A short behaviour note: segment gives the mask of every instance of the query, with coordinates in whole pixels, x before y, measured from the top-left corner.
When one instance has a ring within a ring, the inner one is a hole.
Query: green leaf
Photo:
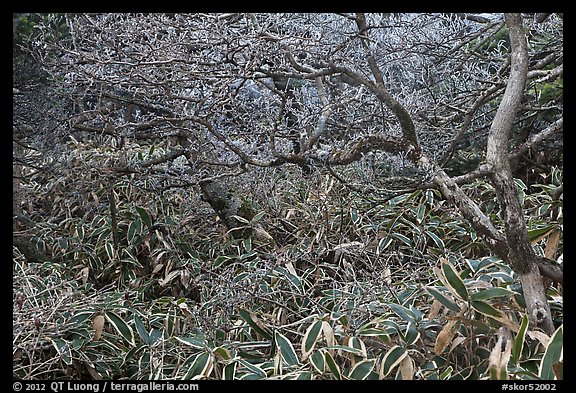
[[[275,332],[275,339],[277,346],[280,350],[281,356],[288,366],[292,366],[297,365],[299,361],[293,346],[287,337],[278,332]]]
[[[471,301],[470,303],[473,308],[477,311],[487,316],[500,318],[502,317],[502,313],[498,310],[489,304],[482,301]]]
[[[426,205],[423,203],[421,203],[418,207],[418,209],[416,215],[416,219],[418,224],[420,224],[423,220],[425,213],[426,209]]]
[[[380,253],[390,246],[390,244],[395,240],[392,238],[384,237],[380,239],[378,245],[378,252]]]
[[[358,335],[366,337],[379,337],[384,339],[387,340],[389,336],[388,332],[385,328],[377,327],[370,327],[366,326],[368,327],[363,327],[359,329]]]
[[[557,225],[553,224],[550,224],[539,228],[528,230],[528,235],[531,242],[534,242],[544,237],[551,231],[555,229]]]
[[[459,312],[460,310],[459,306],[445,295],[441,292],[435,288],[431,287],[426,287],[425,289],[437,300],[443,305],[450,310],[455,312]]]
[[[239,313],[242,319],[245,320],[252,329],[263,337],[268,340],[272,339],[272,334],[268,331],[256,323],[255,319],[257,319],[256,315],[245,309],[239,309]]]
[[[267,376],[266,372],[258,366],[254,365],[243,359],[239,359],[238,361],[245,367],[255,374],[260,378],[266,378]]]
[[[445,249],[445,245],[443,241],[434,233],[429,231],[425,231],[426,235],[428,235],[434,242],[439,249],[443,250]]]
[[[180,342],[188,346],[198,349],[206,349],[206,342],[205,340],[201,338],[191,337],[181,337],[175,336],[175,339]]]
[[[507,289],[498,287],[493,287],[495,288],[490,288],[481,290],[471,295],[470,299],[474,301],[483,300],[499,297],[510,296],[514,294],[514,292]]]
[[[389,303],[388,305],[394,312],[396,314],[401,318],[408,322],[416,323],[415,322],[416,318],[413,312],[410,310],[398,304],[394,303]]]
[[[315,320],[308,328],[305,333],[302,342],[301,349],[302,357],[304,361],[312,351],[321,334],[322,320]]]
[[[563,362],[563,324],[553,334],[548,345],[539,367],[539,375],[542,380],[554,380],[555,378],[554,367],[559,363]]]
[[[279,266],[274,269],[274,271],[279,273],[283,276],[285,276],[288,280],[295,288],[299,290],[302,288],[302,284],[300,278],[294,275],[284,268]]]
[[[446,260],[444,260],[441,265],[442,271],[445,277],[446,277],[447,283],[455,293],[464,300],[468,301],[469,295],[467,289],[464,283],[457,272],[452,264]]]
[[[139,218],[135,218],[130,224],[128,228],[127,235],[127,241],[132,242],[136,236],[141,234],[142,232],[142,220]]]
[[[397,232],[395,232],[390,234],[390,237],[394,238],[401,241],[408,246],[412,246],[413,245],[411,240],[407,237]]]
[[[262,211],[258,213],[250,220],[250,224],[252,225],[256,223],[262,219],[262,217],[267,213],[264,211]]]
[[[375,364],[375,360],[365,360],[356,364],[351,371],[348,377],[353,380],[364,380],[369,376],[373,369]]]
[[[107,255],[110,260],[114,260],[114,248],[112,243],[108,242],[105,243],[105,248]]]
[[[76,227],[75,234],[75,238],[76,236],[79,240],[83,240],[84,238],[84,230],[82,226],[80,225]]]
[[[362,356],[364,355],[364,352],[360,349],[348,346],[342,345],[332,345],[334,346],[324,347],[324,349],[333,350],[339,350],[343,351],[357,355]]]
[[[326,351],[324,355],[325,362],[328,367],[328,368],[332,373],[338,380],[342,379],[340,368],[335,361],[331,354],[327,351]]]
[[[223,255],[216,257],[214,261],[214,267],[218,267],[222,265],[226,262],[230,260],[235,259],[235,257],[225,256],[226,255]]]
[[[322,351],[319,350],[315,352],[310,356],[309,361],[316,370],[320,373],[324,373],[326,368],[326,365]]]
[[[251,252],[252,248],[251,238],[246,238],[248,239],[244,239],[242,243],[243,243],[243,246],[246,252],[249,253]]]
[[[239,364],[235,361],[224,366],[222,378],[224,380],[234,380],[236,375],[237,364]]]
[[[153,225],[151,217],[147,211],[147,210],[141,207],[137,206],[135,207],[142,220],[146,226],[150,229]]]
[[[351,337],[348,342],[348,346],[355,349],[362,351],[362,356],[366,358],[366,348],[364,343],[360,338],[356,337]]]
[[[403,336],[403,340],[407,346],[416,343],[416,341],[420,338],[420,334],[416,328],[414,323],[410,322],[409,322],[406,328],[406,330]]]
[[[230,217],[234,218],[240,222],[244,224],[250,224],[250,221],[243,217],[236,215],[231,215]]]
[[[159,329],[153,328],[150,333],[149,337],[150,345],[154,345],[159,339],[163,337],[163,330]]]
[[[400,364],[400,363],[408,353],[404,347],[394,346],[387,352],[382,361],[380,370],[380,374],[382,378],[386,377],[394,368]]]
[[[524,315],[521,322],[520,328],[514,339],[513,344],[511,355],[514,364],[518,364],[523,350],[527,328],[529,323],[528,315]]]
[[[134,333],[132,329],[121,317],[114,313],[110,311],[106,311],[105,315],[107,319],[118,333],[121,335],[126,342],[135,347]]]
[[[150,337],[143,323],[137,314],[134,314],[134,319],[136,330],[144,343],[147,345],[151,345],[150,338]]]
[[[204,352],[192,355],[190,358],[195,357],[192,361],[186,373],[182,379],[185,380],[189,380],[196,376],[208,374],[208,371],[212,365],[212,361],[210,353]],[[190,357],[189,359],[184,363],[189,362]]]
[[[71,348],[68,342],[60,338],[49,338],[49,340],[51,340],[53,345],[64,362],[68,365],[72,365],[72,359]]]

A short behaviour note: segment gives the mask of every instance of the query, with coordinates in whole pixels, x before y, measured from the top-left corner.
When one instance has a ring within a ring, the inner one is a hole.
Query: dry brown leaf
[[[402,380],[413,380],[414,372],[414,363],[411,357],[409,355],[405,357],[404,358],[399,365],[399,369],[402,377]]]
[[[90,269],[89,267],[85,267],[79,271],[75,278],[81,280],[84,286],[86,284],[89,277],[89,273]]]
[[[440,355],[444,351],[454,338],[455,332],[454,327],[458,321],[454,320],[450,320],[444,327],[440,332],[437,337],[434,348],[435,355]]]
[[[489,369],[491,370],[492,378],[503,379],[509,379],[507,371],[507,366],[511,356],[512,342],[511,336],[509,332],[506,328],[500,328],[498,332],[498,339],[489,357]],[[502,349],[504,346],[504,352]]]
[[[93,320],[92,325],[95,330],[95,333],[93,337],[92,341],[96,341],[99,340],[102,334],[105,321],[105,317],[101,315],[97,315]]]
[[[322,324],[322,330],[326,341],[326,345],[329,347],[336,345],[336,342],[334,332],[331,326],[327,321],[323,321]],[[329,351],[332,356],[333,354],[334,350],[330,349]]]
[[[560,231],[556,230],[556,231],[552,232],[549,237],[546,243],[545,256],[545,257],[550,259],[554,259],[554,255],[556,254],[558,248],[560,237]]]
[[[432,304],[430,308],[430,310],[428,314],[428,320],[431,321],[437,316],[439,312],[442,308],[443,307],[441,303],[436,299],[435,299]]]

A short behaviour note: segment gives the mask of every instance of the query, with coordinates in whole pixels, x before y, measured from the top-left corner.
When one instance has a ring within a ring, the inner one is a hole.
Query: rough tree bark
[[[230,185],[225,181],[220,179],[201,182],[200,185],[204,199],[208,202],[228,229],[234,238],[246,238],[252,235],[253,229],[247,226],[236,218],[239,217],[249,221],[254,217],[255,212],[250,203],[250,202],[240,197],[237,192],[230,188]]]
[[[492,172],[490,178],[495,188],[500,203],[503,209],[504,219],[507,224],[505,230],[508,247],[508,252],[505,258],[512,267],[518,274],[523,287],[525,301],[531,320],[549,334],[555,331],[541,276],[537,263],[537,257],[532,247],[528,236],[527,229],[512,172],[508,151],[508,145],[513,123],[521,101],[524,91],[528,69],[528,54],[526,38],[523,29],[521,15],[508,13],[505,17],[509,32],[511,47],[511,71],[505,92],[490,129],[487,146],[487,161],[492,167]]]

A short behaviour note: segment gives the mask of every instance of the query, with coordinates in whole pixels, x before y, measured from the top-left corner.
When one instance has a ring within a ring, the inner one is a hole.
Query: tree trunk
[[[549,306],[547,302],[541,275],[537,265],[537,257],[532,247],[528,236],[526,224],[512,173],[508,151],[508,144],[514,120],[524,92],[528,67],[528,55],[526,37],[523,30],[521,16],[517,14],[507,14],[505,18],[509,31],[511,47],[511,71],[505,92],[490,129],[487,146],[487,162],[492,168],[490,179],[494,186],[500,203],[502,207],[506,224],[505,231],[508,248],[507,255],[502,256],[518,274],[522,285],[528,313],[532,323],[540,327],[550,335],[554,330]]]
[[[255,212],[249,201],[242,198],[224,181],[220,180],[203,181],[200,185],[204,199],[208,202],[231,233],[234,238],[246,238],[251,236],[253,231],[251,227],[246,227],[246,224],[237,219],[236,216],[243,218],[249,221],[254,217]]]

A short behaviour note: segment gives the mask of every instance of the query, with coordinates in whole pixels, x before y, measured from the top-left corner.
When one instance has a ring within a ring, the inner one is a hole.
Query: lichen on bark
[[[256,212],[249,200],[240,195],[228,184],[224,181],[220,180],[216,181],[215,180],[205,181],[200,183],[201,190],[205,201],[208,202],[234,238],[246,238],[252,236],[253,230],[244,223],[237,219],[236,216],[241,217],[249,221],[254,217]]]

